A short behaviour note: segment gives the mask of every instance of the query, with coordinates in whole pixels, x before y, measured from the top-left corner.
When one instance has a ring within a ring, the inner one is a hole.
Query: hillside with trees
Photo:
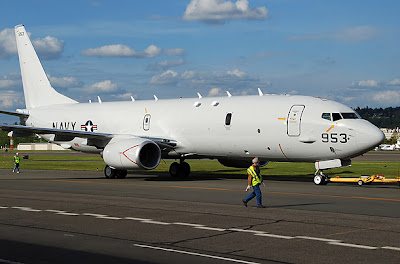
[[[389,128],[393,129],[399,127],[400,127],[400,107],[377,108],[370,108],[368,107],[364,108],[356,107],[358,108],[354,109],[362,118],[367,120],[369,121],[378,127],[383,128]]]

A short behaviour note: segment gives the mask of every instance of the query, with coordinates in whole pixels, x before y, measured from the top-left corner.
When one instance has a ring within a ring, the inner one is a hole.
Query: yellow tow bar
[[[382,175],[362,176],[358,178],[342,178],[338,176],[333,178],[328,179],[331,182],[338,182],[342,183],[351,182],[355,182],[360,186],[364,185],[362,184],[381,183],[398,183],[400,187],[400,177],[399,177],[392,179],[387,179]]]

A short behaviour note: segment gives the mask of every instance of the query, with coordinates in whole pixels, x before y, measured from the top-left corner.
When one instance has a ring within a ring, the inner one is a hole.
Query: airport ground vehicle
[[[361,175],[360,177],[356,178],[352,178],[334,177],[329,179],[329,182],[342,182],[340,183],[347,182],[355,182],[360,186],[365,185],[363,184],[380,183],[398,183],[399,187],[400,185],[400,177],[395,178],[393,179],[389,179],[385,177],[382,175],[371,175],[373,176],[365,175]]]

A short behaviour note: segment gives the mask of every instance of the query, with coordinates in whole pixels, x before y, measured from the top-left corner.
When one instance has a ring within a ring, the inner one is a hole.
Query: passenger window
[[[322,118],[327,120],[331,121],[331,114],[329,113],[323,113],[322,116]]]
[[[342,115],[344,119],[359,119],[358,115],[355,113],[341,113],[341,115]]]
[[[341,117],[340,113],[332,113],[333,122],[334,121],[336,121],[342,119],[342,115]]]
[[[231,123],[232,113],[227,113],[225,121],[225,125],[228,126],[230,126]]]

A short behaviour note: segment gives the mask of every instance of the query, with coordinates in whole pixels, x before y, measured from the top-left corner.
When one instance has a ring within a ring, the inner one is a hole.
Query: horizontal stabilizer
[[[12,116],[25,117],[25,118],[29,117],[29,114],[21,113],[13,111],[10,111],[0,110],[0,114],[10,115]]]

